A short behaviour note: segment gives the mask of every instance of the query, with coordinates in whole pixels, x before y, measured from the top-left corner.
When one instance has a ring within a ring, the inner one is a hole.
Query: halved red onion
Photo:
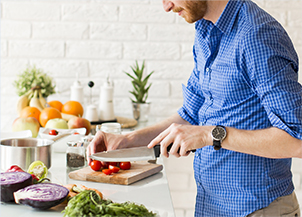
[[[15,201],[17,203],[28,205],[34,208],[43,210],[48,209],[59,204],[63,202],[68,195],[69,191],[68,189],[60,185],[51,183],[42,183],[40,184],[35,184],[24,188],[14,193]]]
[[[32,185],[32,177],[29,173],[23,172],[5,172],[0,174],[1,195],[1,201],[4,202],[14,202],[14,197],[13,193],[18,190],[30,185]]]

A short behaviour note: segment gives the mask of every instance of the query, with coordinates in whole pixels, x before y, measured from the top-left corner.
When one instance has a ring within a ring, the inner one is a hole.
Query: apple
[[[48,120],[45,126],[45,128],[56,129],[68,129],[68,125],[66,120],[59,118],[56,118]]]
[[[69,129],[84,128],[86,128],[86,134],[84,135],[88,135],[90,133],[91,129],[91,125],[90,121],[84,118],[78,117],[73,117],[68,121],[68,125]]]
[[[14,132],[27,130],[31,130],[32,134],[32,137],[35,138],[38,136],[40,126],[39,122],[36,118],[32,117],[30,117],[24,118],[20,117],[16,119],[15,119],[12,125],[12,131]]]

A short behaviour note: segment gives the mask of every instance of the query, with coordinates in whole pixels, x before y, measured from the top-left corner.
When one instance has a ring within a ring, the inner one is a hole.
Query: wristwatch
[[[218,125],[212,130],[211,135],[212,133],[213,142],[213,146],[215,150],[219,150],[221,147],[221,143],[226,137],[227,133],[225,127],[220,125]]]

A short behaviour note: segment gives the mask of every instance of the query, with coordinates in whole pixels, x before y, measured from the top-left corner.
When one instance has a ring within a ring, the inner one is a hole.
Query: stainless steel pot
[[[0,150],[1,156],[1,167],[2,171],[5,171],[13,165],[19,165],[23,170],[27,170],[29,166],[33,161],[40,160],[49,168],[51,167],[51,146],[54,141],[46,139],[28,138],[18,138],[14,139],[7,139],[1,140]]]

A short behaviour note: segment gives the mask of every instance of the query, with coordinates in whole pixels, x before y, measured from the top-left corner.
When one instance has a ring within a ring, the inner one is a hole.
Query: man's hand
[[[89,157],[91,155],[95,153],[105,151],[112,150],[120,148],[124,145],[125,141],[125,136],[121,135],[107,133],[101,132],[103,131],[98,131],[94,138],[88,146],[86,152],[88,164],[92,161]]]
[[[148,147],[151,148],[157,144],[161,144],[161,154],[166,157],[167,157],[171,154],[177,157],[189,155],[190,151],[196,149],[201,148],[207,145],[212,145],[211,131],[213,127],[211,126],[199,126],[187,125],[177,124],[173,123],[165,130],[156,137],[149,143]],[[167,147],[172,143],[173,143],[172,147],[169,153],[167,151]]]
[[[87,160],[89,164],[91,162],[90,155],[98,152],[117,149],[144,146],[148,144],[152,147],[160,142],[160,143],[166,145],[162,149],[162,153],[166,156],[168,156],[166,149],[169,144],[171,144],[170,140],[179,147],[181,143],[174,142],[174,137],[177,137],[178,140],[186,144],[192,143],[188,148],[183,148],[181,153],[177,156],[184,155],[188,155],[186,152],[193,149],[200,148],[198,145],[193,143],[194,138],[193,129],[197,132],[194,132],[198,135],[202,129],[197,126],[193,126],[188,122],[183,119],[176,113],[175,114],[159,123],[148,127],[144,128],[122,135],[110,134],[98,131],[94,138],[87,148]],[[165,138],[169,131],[171,129],[171,134],[170,136],[171,138],[164,142],[159,138]],[[171,153],[177,153],[178,148],[173,145],[173,149]],[[202,135],[207,135],[207,133],[203,131]],[[172,136],[174,134],[178,136]],[[182,140],[179,138],[185,138]],[[149,142],[154,139],[151,143]],[[199,138],[195,138],[197,140]]]

